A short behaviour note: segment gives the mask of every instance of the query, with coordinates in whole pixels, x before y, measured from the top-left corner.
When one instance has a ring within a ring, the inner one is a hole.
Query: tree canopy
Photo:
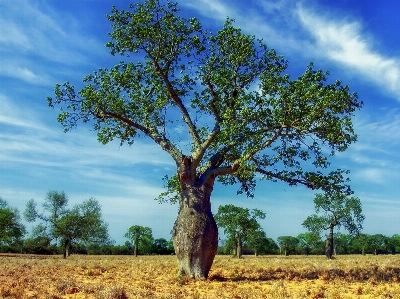
[[[97,201],[92,198],[87,200],[80,204],[76,205],[71,209],[67,209],[68,199],[65,192],[49,191],[42,206],[44,211],[42,213],[38,211],[36,202],[32,198],[28,203],[24,215],[27,221],[32,222],[38,219],[44,222],[38,227],[42,229],[42,233],[47,235],[54,239],[58,239],[64,248],[64,259],[69,253],[69,249],[74,242],[79,241],[83,242],[87,244],[94,243],[104,243],[109,242],[108,229],[108,224],[103,221],[101,214],[101,207]]]
[[[329,230],[329,236],[328,236],[326,252],[328,258],[332,257],[334,245],[333,244],[333,232],[334,228],[339,228],[342,226],[351,234],[358,234],[362,229],[362,224],[365,218],[365,217],[362,213],[362,207],[359,198],[352,196],[351,197],[345,194],[335,192],[327,194],[316,194],[314,201],[316,214],[311,215],[301,224],[313,233],[321,234],[319,233],[324,230]]]
[[[218,226],[224,228],[224,231],[227,236],[235,241],[237,250],[236,249],[236,254],[239,259],[242,255],[242,250],[243,242],[252,236],[253,244],[256,243],[257,235],[256,237],[257,232],[261,231],[261,227],[257,220],[258,219],[265,219],[265,213],[260,210],[256,209],[251,210],[244,208],[239,207],[229,204],[230,205],[219,206],[218,211],[215,216],[216,221]]]
[[[12,245],[23,237],[26,231],[24,226],[21,222],[19,211],[15,208],[10,207],[6,201],[0,198],[0,245],[6,244],[8,245]]]
[[[128,10],[119,10],[114,6],[108,19],[112,24],[111,41],[106,44],[112,55],[120,55],[125,60],[110,68],[102,68],[84,77],[84,87],[78,91],[68,82],[55,85],[55,96],[46,98],[50,107],[60,107],[59,121],[67,132],[82,122],[92,125],[100,142],[105,144],[115,139],[131,145],[140,137],[147,137],[170,155],[176,163],[177,174],[166,178],[166,191],[161,194],[160,200],[179,201],[180,207],[173,231],[173,238],[181,273],[197,277],[206,277],[216,253],[218,240],[216,225],[211,212],[210,199],[215,179],[226,185],[238,185],[238,192],[253,196],[257,176],[267,180],[280,180],[292,185],[302,184],[312,189],[335,190],[345,193],[351,193],[345,177],[347,170],[330,169],[329,157],[338,151],[344,151],[356,139],[351,120],[354,112],[362,106],[356,94],[338,80],[329,79],[329,72],[315,69],[311,62],[298,78],[292,79],[287,73],[288,62],[262,41],[234,26],[234,20],[228,18],[219,31],[213,32],[203,27],[198,19],[180,17],[178,4],[164,1],[147,0],[130,6]]]
[[[123,237],[127,238],[133,242],[134,248],[134,255],[137,256],[139,247],[144,246],[148,244],[152,244],[153,241],[152,230],[151,228],[138,225],[132,225],[127,231]]]
[[[329,165],[323,146],[330,147],[331,152],[344,150],[356,139],[351,120],[354,111],[362,105],[355,93],[350,93],[348,86],[343,86],[339,80],[328,83],[329,72],[315,70],[312,63],[306,69],[304,74],[293,80],[285,73],[288,63],[285,59],[253,36],[247,35],[235,27],[233,19],[227,19],[222,29],[217,34],[204,29],[196,18],[184,19],[177,14],[179,10],[176,4],[168,3],[164,6],[153,0],[131,6],[132,11],[117,10],[115,6],[108,18],[112,23],[111,41],[107,45],[112,55],[121,55],[131,60],[136,57],[135,62],[122,62],[110,69],[101,69],[83,78],[86,86],[77,93],[69,82],[55,85],[55,98],[47,98],[51,107],[60,105],[61,111],[58,119],[67,131],[75,127],[80,121],[92,124],[97,132],[99,141],[106,144],[115,138],[132,145],[139,136],[148,136],[180,164],[183,150],[191,157],[192,171],[198,174],[200,180],[204,181],[211,176],[217,176],[226,184],[240,183],[242,191],[251,196],[255,181],[255,173],[261,173],[265,179],[286,181],[290,184],[302,183],[312,188],[324,188],[328,182],[337,183],[343,171],[337,170],[324,177],[321,172],[304,171],[301,162],[310,160],[315,167],[324,169]],[[181,144],[181,139],[174,132],[178,126],[188,133],[187,144]],[[168,187],[178,187],[175,183]]]
[[[281,251],[281,254],[283,250],[286,257],[288,255],[291,253],[295,252],[296,246],[298,245],[299,241],[296,237],[290,236],[281,236],[279,237],[278,237],[277,241]]]

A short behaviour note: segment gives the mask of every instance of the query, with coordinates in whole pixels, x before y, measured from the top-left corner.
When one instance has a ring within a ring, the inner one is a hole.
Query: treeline
[[[310,233],[302,233],[295,237],[291,236],[280,236],[276,241],[271,238],[265,238],[258,243],[256,247],[250,242],[243,243],[243,255],[321,255],[325,254],[325,242],[322,237],[318,238]],[[390,237],[380,234],[368,235],[370,234],[361,234],[354,237],[349,234],[336,233],[334,236],[335,244],[334,255],[351,254],[393,254],[400,253],[400,235],[396,234]],[[0,252],[5,253],[51,254],[63,254],[63,246],[44,237],[37,237],[35,238],[28,238],[12,244],[2,244],[0,247]],[[135,255],[134,244],[127,240],[124,245],[106,244],[89,244],[77,243],[72,245],[69,251],[70,254],[107,255]],[[142,255],[169,255],[174,254],[174,250],[172,240],[167,240],[163,238],[154,239],[150,238],[138,244],[137,254]],[[236,243],[228,239],[220,242],[218,254],[225,255],[236,255]]]
[[[38,254],[46,254],[50,255],[55,254],[63,254],[64,248],[62,244],[60,244],[54,240],[47,239],[43,237],[38,237],[34,238],[28,238],[17,243],[11,244],[3,244],[0,248],[0,252],[5,253],[15,253]],[[108,255],[134,255],[134,246],[131,242],[127,241],[123,245],[107,244],[94,244],[74,243],[69,249],[68,254]],[[155,239],[150,243],[139,247],[139,254],[144,255],[170,255],[174,253],[172,242],[160,237],[159,239]]]
[[[34,227],[29,237],[25,238],[26,229],[21,222],[21,218],[18,210],[9,206],[7,202],[0,198],[0,253],[56,254],[63,253],[66,258],[70,253],[81,254],[121,255],[156,254],[164,255],[174,254],[173,241],[162,238],[155,239],[152,234],[152,228],[134,225],[127,229],[124,237],[128,239],[124,245],[117,245],[108,237],[108,224],[103,221],[101,214],[101,208],[97,201],[92,198],[68,209],[68,199],[64,192],[49,191],[42,205],[42,212],[38,209],[35,200],[28,201],[24,216],[26,220],[31,221],[39,220],[41,222]],[[219,227],[225,229],[226,240],[220,241],[218,254],[234,254],[239,257],[243,254],[317,255],[326,253],[326,237],[318,230],[302,233],[295,237],[291,236],[279,236],[276,241],[267,237],[256,219],[265,218],[265,213],[256,209],[251,210],[230,205],[220,206],[215,217]],[[391,254],[400,253],[400,235],[387,236],[380,234],[352,234],[334,233],[333,238],[333,254]]]
[[[291,236],[282,236],[278,237],[276,242],[270,238],[265,238],[259,241],[256,248],[251,242],[244,242],[243,254],[270,254],[293,255],[321,255],[325,254],[326,246],[326,237],[314,234],[310,232],[302,233],[295,237]],[[347,254],[393,254],[400,253],[400,235],[396,234],[390,237],[382,234],[376,234],[372,235],[366,234],[361,234],[354,236],[348,234],[334,233],[334,255]],[[220,249],[220,254],[235,254],[236,250],[234,241],[229,239],[223,242],[223,245]]]

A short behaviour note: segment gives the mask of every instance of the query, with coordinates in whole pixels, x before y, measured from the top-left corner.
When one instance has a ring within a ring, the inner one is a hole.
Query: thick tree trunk
[[[217,251],[218,243],[218,229],[211,211],[210,195],[213,187],[205,184],[199,187],[187,186],[181,192],[181,197],[178,215],[173,230],[173,240],[176,256],[177,254],[179,275],[185,275],[192,278],[201,279],[207,278]]]
[[[242,256],[243,249],[242,240],[240,237],[238,237],[237,242],[237,248],[236,252],[237,258],[241,258]]]
[[[329,227],[330,231],[328,237],[326,241],[326,256],[328,259],[332,259],[334,242],[333,239],[333,227]]]

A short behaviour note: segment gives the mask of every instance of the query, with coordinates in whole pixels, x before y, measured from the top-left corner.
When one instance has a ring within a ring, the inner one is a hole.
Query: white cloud
[[[4,48],[12,46],[15,46],[19,48],[29,48],[29,40],[27,36],[18,28],[18,25],[13,22],[10,22],[3,19],[0,19],[0,47],[2,44]]]
[[[0,3],[0,10],[7,13],[0,14],[0,75],[9,77],[37,85],[52,84],[57,81],[53,77],[62,72],[65,81],[65,73],[76,75],[85,66],[89,66],[92,70],[93,60],[108,54],[104,46],[105,42],[97,39],[82,23],[75,20],[73,15],[63,14],[52,10],[46,3],[42,3],[38,7],[33,1],[17,0],[15,1],[4,1]],[[71,66],[78,67],[80,70],[67,69]]]
[[[255,38],[262,38],[268,47],[286,51],[281,54],[287,54],[291,50],[298,52],[308,52],[305,48],[309,45],[303,42],[299,34],[298,27],[293,17],[295,7],[291,1],[283,0],[271,2],[265,1],[257,2],[253,2],[252,5],[247,5],[242,2],[238,1],[231,2],[215,0],[202,0],[198,1],[190,1],[179,3],[194,9],[202,15],[206,17],[218,20],[217,27],[218,29],[222,28],[223,22],[227,17],[235,19],[234,26],[242,29],[244,33],[257,36]]]
[[[375,83],[396,96],[400,96],[400,58],[397,57],[393,58],[387,57],[374,48],[373,50],[373,41],[362,32],[361,24],[357,22],[350,22],[346,20],[338,20],[331,16],[318,14],[300,5],[297,12],[301,23],[315,39],[315,53],[318,55],[340,63],[346,66],[347,68],[360,74],[365,78]]]
[[[386,181],[385,177],[390,176],[386,169],[385,170],[381,168],[366,168],[364,169],[353,172],[352,173],[352,177],[357,178],[357,180],[362,180],[366,182],[378,184],[382,184]]]
[[[0,71],[1,75],[10,77],[18,79],[32,84],[41,85],[49,84],[50,82],[42,75],[35,73],[35,71],[28,68],[29,67],[15,65],[16,62],[15,62],[11,64],[6,63],[2,63],[0,66]]]
[[[200,12],[202,15],[216,19],[225,20],[228,16],[231,17],[236,14],[233,9],[233,6],[230,6],[226,5],[226,2],[221,2],[217,0],[200,0],[196,1],[192,1],[182,2],[181,4],[185,6],[193,8]]]
[[[7,96],[0,93],[0,124],[4,124],[2,125],[5,126],[19,127],[19,129],[29,129],[35,131],[48,131],[45,127],[37,118],[37,114],[34,110],[29,108],[29,106],[25,105],[22,108],[15,104],[22,101],[14,100],[14,101]],[[2,131],[4,134],[4,129]]]

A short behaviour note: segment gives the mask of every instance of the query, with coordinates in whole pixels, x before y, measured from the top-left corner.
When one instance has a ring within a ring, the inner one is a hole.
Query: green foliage
[[[129,239],[133,243],[134,247],[134,253],[136,257],[138,253],[138,249],[144,253],[150,253],[152,249],[153,239],[152,232],[152,228],[136,225],[132,225],[127,231],[124,236],[124,237]]]
[[[361,201],[356,197],[351,197],[341,193],[337,193],[320,194],[316,194],[314,201],[316,214],[311,215],[301,224],[311,232],[319,234],[321,231],[336,228],[344,227],[349,233],[354,235],[359,233],[362,229],[362,224],[365,217],[362,213]]]
[[[260,228],[250,233],[246,240],[245,247],[252,250],[256,255],[261,254],[275,254],[279,252],[279,248],[272,238],[267,238],[265,232]]]
[[[0,197],[0,245],[12,245],[18,243],[24,235],[26,231],[24,226],[21,222],[19,211],[15,208],[9,207],[7,202]]]
[[[290,253],[294,253],[296,252],[296,248],[299,242],[299,241],[296,237],[288,236],[279,236],[277,240],[279,246],[281,250],[281,254],[284,253],[285,255],[289,255]]]
[[[265,219],[265,213],[260,210],[256,209],[250,210],[246,208],[237,207],[230,204],[228,205],[219,206],[217,214],[214,216],[218,226],[223,228],[226,235],[235,239],[240,238],[245,239],[251,234],[255,234],[256,231],[260,229],[260,226],[256,219]]]
[[[204,29],[197,18],[184,18],[180,16],[177,4],[163,1],[147,0],[130,6],[128,10],[119,10],[114,7],[108,18],[112,24],[111,41],[106,44],[112,55],[120,55],[129,61],[120,63],[109,69],[99,69],[84,78],[85,87],[78,91],[68,82],[55,85],[55,97],[48,97],[49,107],[61,106],[58,120],[67,132],[81,122],[92,125],[101,143],[107,143],[114,139],[131,144],[141,136],[147,136],[171,155],[179,166],[183,155],[191,159],[191,174],[196,186],[204,184],[209,180],[216,178],[224,184],[239,184],[238,192],[252,196],[256,183],[256,175],[261,175],[263,179],[284,181],[291,185],[302,184],[314,189],[331,190],[351,194],[346,179],[347,171],[339,169],[330,171],[325,170],[330,166],[329,157],[337,151],[343,151],[358,137],[354,134],[351,117],[362,105],[355,93],[351,93],[349,87],[328,78],[329,72],[314,69],[312,64],[308,65],[303,75],[293,80],[285,72],[289,62],[254,36],[244,34],[239,28],[234,27],[234,20],[227,19],[219,32],[214,32]],[[159,199],[176,201],[180,190],[179,177],[175,176],[167,179],[167,190]],[[180,128],[189,138],[176,134],[176,128]],[[308,171],[310,165],[314,166],[316,171]]]
[[[321,241],[321,238],[319,234],[310,232],[306,232],[298,235],[296,238],[298,241],[297,247],[298,247],[301,254],[306,254],[306,255],[314,253],[318,250],[317,248]]]
[[[233,205],[229,204],[230,205],[219,206],[217,214],[214,216],[218,226],[224,228],[224,231],[228,238],[228,240],[235,240],[238,250],[240,251],[243,243],[245,241],[252,236],[251,243],[258,248],[258,244],[261,240],[260,239],[261,228],[257,220],[258,219],[265,219],[265,213],[260,210],[256,209],[250,210],[246,208],[237,207]],[[238,257],[241,257],[241,252],[238,252],[237,253]]]
[[[80,204],[76,205],[71,209],[67,209],[68,199],[64,192],[49,191],[46,196],[43,206],[44,213],[39,213],[36,203],[32,198],[28,203],[24,214],[27,221],[32,222],[38,219],[43,223],[33,229],[33,234],[36,238],[41,237],[45,237],[49,239],[57,239],[64,248],[64,255],[68,254],[68,250],[74,243],[81,242],[88,245],[93,243],[104,244],[111,242],[108,235],[108,224],[102,220],[101,211],[101,207],[97,201],[92,198]]]
[[[153,241],[152,253],[162,255],[168,254],[172,254],[174,253],[174,249],[172,241],[167,241],[166,239],[162,238],[158,238]]]

